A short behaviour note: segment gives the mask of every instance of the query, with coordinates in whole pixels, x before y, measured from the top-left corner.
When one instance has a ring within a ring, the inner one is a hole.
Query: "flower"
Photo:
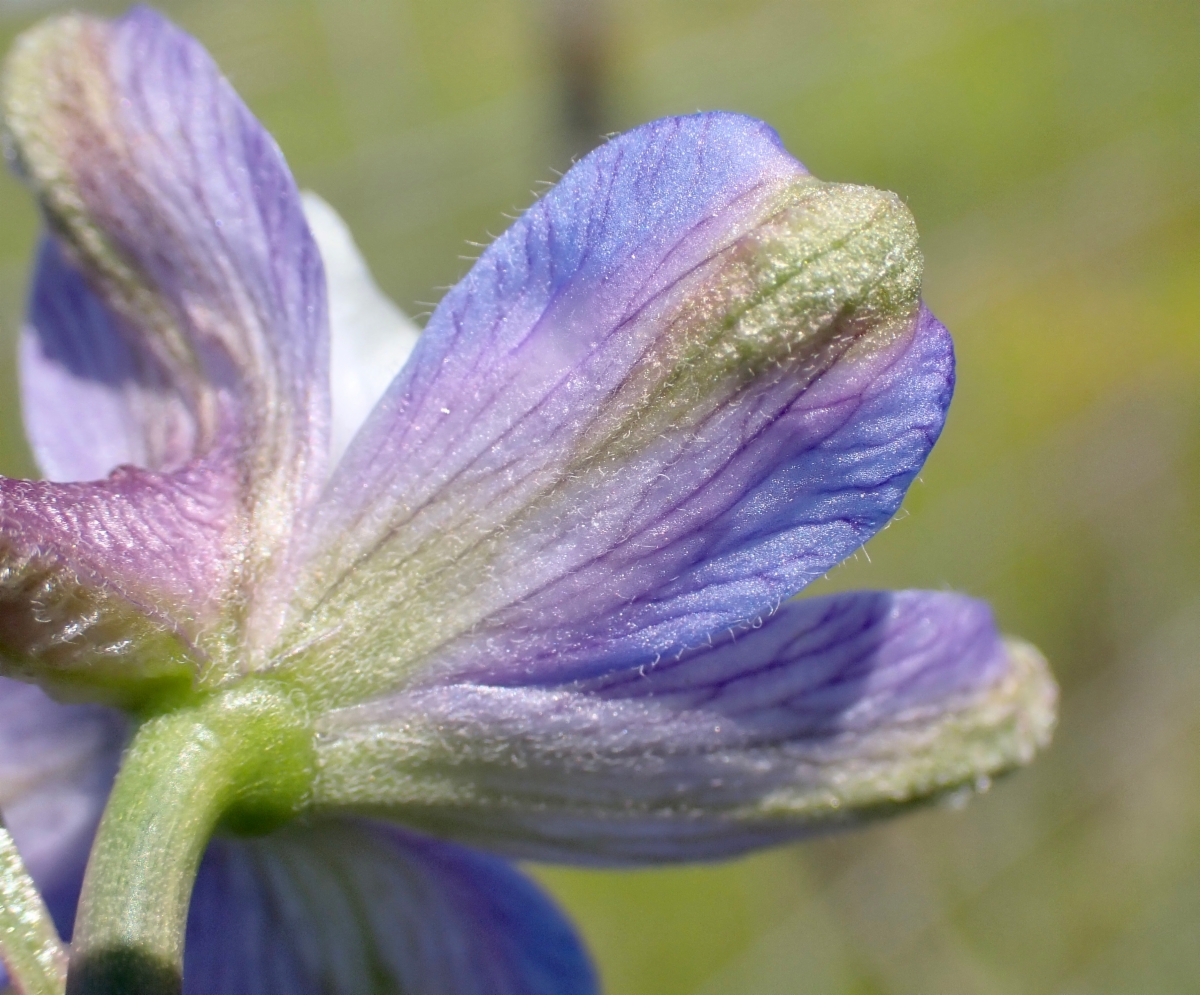
[[[47,220],[20,350],[25,425],[46,481],[0,480],[0,806],[61,924],[69,921],[90,847],[71,970],[82,992],[106,971],[176,971],[184,948],[188,992],[584,993],[595,990],[589,963],[562,916],[505,858],[620,864],[722,857],[899,810],[1027,762],[1053,725],[1054,686],[1036,650],[998,636],[986,605],[949,592],[861,592],[789,601],[888,522],[939,434],[954,382],[950,337],[919,300],[921,265],[912,218],[895,195],[811,178],[763,123],[720,112],[657,121],[616,138],[583,160],[491,246],[442,302],[391,385],[412,334],[378,294],[330,208],[310,200],[309,221],[281,154],[196,42],[148,9],[108,23],[77,15],[50,21],[17,42],[2,96],[9,145]],[[125,748],[95,845],[91,836]],[[330,437],[348,449],[330,473]]]

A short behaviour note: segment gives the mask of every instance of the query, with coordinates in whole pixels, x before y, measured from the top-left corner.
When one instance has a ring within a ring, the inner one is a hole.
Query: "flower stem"
[[[296,815],[307,803],[314,770],[311,723],[295,692],[276,682],[250,679],[191,706],[151,718],[140,726],[125,756],[90,857],[79,906],[67,982],[68,995],[177,995],[182,989],[183,943],[192,888],[201,856],[214,829],[222,820],[241,831],[263,831]]]
[[[20,995],[62,995],[66,979],[67,954],[40,894],[24,865],[11,835],[0,820],[0,957],[8,971],[11,981]]]

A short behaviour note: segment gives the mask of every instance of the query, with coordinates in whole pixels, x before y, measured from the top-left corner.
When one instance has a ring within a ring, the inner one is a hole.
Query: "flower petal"
[[[196,450],[198,427],[191,411],[163,374],[119,332],[116,321],[53,239],[45,239],[40,247],[35,268],[28,319],[22,333],[19,352],[24,422],[28,438],[45,478],[56,481],[98,480],[123,463],[153,469],[182,467]]]
[[[390,815],[418,827],[520,856],[599,863],[650,862],[720,857],[876,816],[986,779],[1028,760],[1048,738],[1054,716],[1055,686],[1035,649],[1000,639],[985,604],[961,596],[930,592],[852,593],[790,602],[756,628],[722,637],[711,646],[589,681],[553,687],[506,687],[466,684],[417,690],[329,714],[321,727],[316,805]]]
[[[457,674],[561,680],[674,652],[771,609],[844,557],[888,521],[940,430],[952,383],[953,356],[946,331],[918,304],[920,262],[910,215],[893,195],[814,180],[784,150],[767,126],[736,115],[714,114],[655,122],[616,139],[587,157],[490,248],[435,312],[407,365],[348,452],[322,504],[307,581],[299,586],[285,666],[328,699],[347,702],[421,679]]]
[[[5,115],[20,165],[40,197],[48,219],[140,351],[155,359],[201,423],[200,446],[219,432],[222,408],[233,402],[239,430],[251,439],[252,465],[277,501],[312,487],[304,472],[323,459],[327,418],[324,289],[319,257],[300,209],[298,194],[278,148],[241,102],[199,44],[151,10],[140,7],[111,24],[79,16],[54,19],[23,36],[9,62],[5,79]]]
[[[127,719],[117,711],[93,705],[62,705],[50,700],[39,688],[0,677],[0,809],[13,834],[25,862],[43,894],[61,932],[69,937],[86,860],[127,734]]]
[[[592,995],[597,991],[591,968],[570,926],[532,882],[499,859],[375,824],[333,822],[291,827],[259,839],[213,841],[204,859],[193,896],[186,945],[184,993],[231,995],[286,992],[290,995],[372,995],[379,992],[418,992],[422,995]]]
[[[380,291],[354,241],[349,228],[331,205],[309,190],[301,197],[306,219],[320,250],[328,284],[331,341],[330,360],[332,415],[330,440],[331,461],[336,463],[417,344],[418,328]]]
[[[9,59],[4,80],[5,120],[20,168],[38,195],[50,226],[114,317],[142,364],[152,365],[190,410],[197,424],[194,457],[212,447],[222,431],[238,432],[255,496],[280,505],[271,514],[285,514],[301,505],[323,474],[327,423],[327,316],[320,258],[300,208],[298,193],[279,149],[233,91],[199,43],[147,8],[138,7],[114,23],[76,15],[51,20],[22,36]]]
[[[45,582],[55,590],[51,642],[67,642],[79,660],[110,656],[125,624],[135,645],[159,633],[192,645],[192,670],[254,667],[255,647],[271,643],[281,609],[273,592],[287,589],[288,548],[295,521],[324,481],[328,425],[327,314],[322,266],[283,156],[197,43],[153,11],[139,7],[114,23],[77,15],[51,20],[22,36],[6,66],[3,88],[5,123],[18,166],[38,194],[55,242],[41,253],[22,354],[25,408],[38,458],[53,478],[94,478],[125,461],[155,473],[121,470],[109,482],[56,490],[0,481],[0,594],[6,611],[39,616],[28,596]],[[18,645],[6,647],[24,668],[35,668],[44,633],[28,638],[18,626]],[[123,669],[134,678],[142,663],[130,661]]]

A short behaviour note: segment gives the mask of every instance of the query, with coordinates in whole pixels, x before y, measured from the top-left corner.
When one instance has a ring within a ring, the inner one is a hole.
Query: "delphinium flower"
[[[596,990],[589,962],[561,914],[508,860],[518,858],[610,865],[719,858],[888,814],[1027,762],[1053,724],[1054,686],[1036,650],[998,635],[986,605],[950,592],[860,592],[790,600],[888,522],[939,434],[954,382],[950,337],[919,300],[921,262],[911,215],[895,195],[812,178],[763,123],[723,112],[657,121],[613,139],[579,163],[483,254],[416,336],[378,294],[332,210],[310,201],[311,227],[281,154],[196,42],[147,8],[116,21],[57,18],[24,35],[9,57],[2,96],[10,160],[38,197],[45,223],[20,350],[25,428],[46,480],[0,480],[0,807],[61,928],[75,916],[68,988],[71,992],[569,994]]]

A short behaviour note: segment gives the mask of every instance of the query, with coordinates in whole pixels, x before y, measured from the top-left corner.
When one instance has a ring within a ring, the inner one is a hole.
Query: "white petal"
[[[420,330],[377,286],[344,221],[330,204],[309,190],[302,194],[303,207],[310,229],[317,242],[325,267],[330,308],[332,420],[331,443],[331,465],[336,463],[361,424],[405,362],[416,342]]]

